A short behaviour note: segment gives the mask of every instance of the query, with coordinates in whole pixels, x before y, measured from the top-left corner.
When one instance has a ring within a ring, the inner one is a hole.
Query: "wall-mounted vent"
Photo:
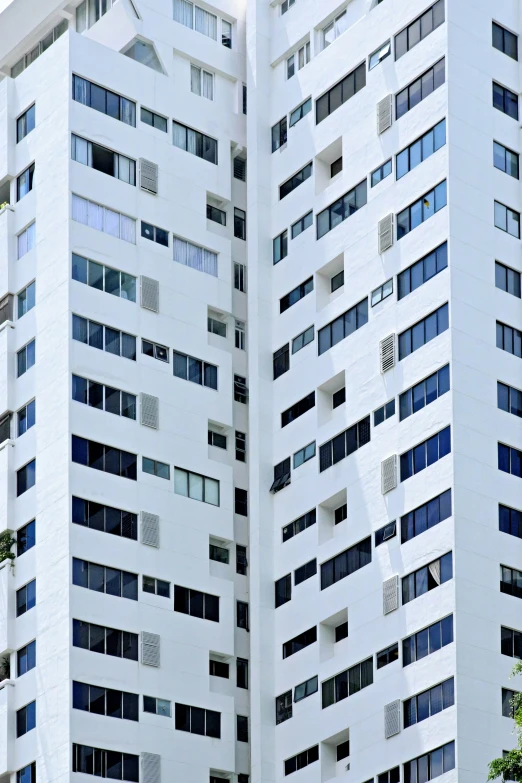
[[[393,212],[379,221],[378,226],[378,252],[381,254],[392,247],[393,243],[393,227],[394,223],[393,216]]]
[[[150,193],[154,194],[158,194],[158,165],[152,162],[142,158],[140,158],[140,187]]]
[[[159,398],[142,392],[140,395],[140,420],[142,425],[157,429],[159,428]]]
[[[160,667],[160,635],[143,631],[141,633],[141,664],[157,667]]]
[[[392,95],[390,94],[377,103],[377,133],[381,134],[386,130],[392,126]]]
[[[140,539],[142,544],[159,548],[160,544],[159,537],[159,521],[160,519],[158,515],[142,511],[141,514]]]
[[[141,783],[161,783],[161,755],[143,752],[141,754],[141,774],[140,779]]]
[[[397,700],[384,706],[384,722],[385,738],[389,738],[399,733],[400,733],[400,700]]]
[[[399,601],[398,597],[399,591],[399,578],[397,574],[383,582],[383,614],[385,615],[393,611],[398,609]]]
[[[392,455],[381,462],[381,486],[382,494],[385,494],[397,487],[397,455]]]
[[[141,307],[148,309],[154,312],[159,312],[159,281],[145,276],[140,276],[140,301]]]
[[[395,364],[395,334],[393,333],[380,341],[379,346],[380,372],[384,373],[391,369]]]

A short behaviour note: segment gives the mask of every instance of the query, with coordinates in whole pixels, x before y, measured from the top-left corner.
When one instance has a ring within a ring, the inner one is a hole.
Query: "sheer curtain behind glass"
[[[174,21],[178,22],[192,29],[193,27],[193,3],[186,0],[174,0],[173,15]]]
[[[212,14],[197,6],[195,8],[195,30],[217,41],[217,17]]]

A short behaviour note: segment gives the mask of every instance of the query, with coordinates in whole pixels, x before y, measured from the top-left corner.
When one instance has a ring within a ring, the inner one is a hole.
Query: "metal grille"
[[[140,420],[142,425],[157,429],[159,428],[159,398],[142,392],[140,395]]]
[[[397,455],[392,455],[381,462],[381,486],[382,494],[385,494],[397,487]]]
[[[141,631],[141,664],[157,667],[160,667],[160,636],[157,634]]]
[[[154,312],[159,312],[159,282],[151,278],[144,276],[140,276],[140,289],[141,293],[140,300],[141,306]]]
[[[377,103],[377,130],[379,135],[392,126],[392,95],[390,94]]]
[[[381,373],[384,373],[390,369],[395,365],[395,334],[392,334],[380,341],[379,346],[380,368]]]
[[[400,733],[400,700],[397,700],[384,706],[384,722],[385,738],[389,738],[399,733]]]
[[[159,516],[151,513],[142,511],[141,514],[140,539],[142,544],[159,548],[160,544],[159,537]]]
[[[141,775],[140,779],[141,783],[160,783],[161,779],[161,755],[143,752],[141,754]]]
[[[397,609],[398,609],[398,591],[399,579],[397,575],[396,575],[383,582],[383,614],[385,615]]]
[[[154,194],[158,194],[158,165],[152,162],[142,158],[140,158],[140,187],[148,192]]]
[[[381,254],[393,246],[393,214],[389,214],[378,222],[378,252]]]

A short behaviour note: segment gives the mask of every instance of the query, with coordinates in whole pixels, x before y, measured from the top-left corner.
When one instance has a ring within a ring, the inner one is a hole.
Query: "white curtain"
[[[429,565],[428,567],[431,575],[437,585],[441,585],[440,564],[440,560],[437,560]]]
[[[173,144],[179,148],[185,150],[187,149],[187,129],[183,126],[173,121]]]
[[[36,231],[36,225],[34,221],[26,230],[27,240],[27,252],[35,247]]]
[[[103,214],[104,208],[96,203],[88,201],[88,217],[87,224],[88,226],[100,231],[103,231]]]
[[[73,135],[72,140],[72,159],[80,163],[92,167],[92,143],[80,137]]]
[[[192,29],[193,27],[193,3],[186,0],[174,0],[173,16],[174,20]]]
[[[202,86],[202,96],[210,100],[214,100],[214,74],[204,71],[202,73],[203,77]]]
[[[201,95],[201,70],[198,66],[191,65],[191,90],[193,94]]]
[[[131,173],[131,165],[132,161],[123,155],[115,154],[114,158],[115,172],[115,176],[122,181],[132,185],[136,184]]]
[[[195,30],[217,41],[217,17],[201,8],[197,6],[195,8]]]
[[[90,84],[84,79],[75,75],[73,80],[74,84],[74,100],[83,104],[87,106],[88,85]]]
[[[76,33],[83,33],[87,28],[87,0],[83,0],[83,2],[77,7],[76,12]]]
[[[219,507],[219,481],[206,477],[205,478],[205,502]]]
[[[182,264],[187,265],[187,253],[188,243],[174,236],[173,239],[173,255],[174,261]]]
[[[23,257],[28,251],[27,234],[27,230],[21,233],[18,237],[18,251],[17,258],[19,259]]]
[[[136,221],[132,218],[124,215],[120,215],[120,232],[121,239],[127,242],[134,244],[136,243]]]
[[[345,11],[343,14],[338,17],[335,21],[335,38],[339,37],[343,33],[347,30],[348,26],[348,15]]]
[[[133,127],[137,126],[136,125],[136,107],[135,103],[127,99],[122,97],[120,101],[121,121]]]
[[[85,225],[88,225],[88,201],[85,199],[73,194],[72,199],[72,219]]]
[[[203,249],[202,271],[214,276],[217,277],[218,273],[217,254],[209,250]]]
[[[108,234],[117,238],[120,238],[120,215],[119,213],[108,208],[104,208],[104,224],[103,231]]]
[[[187,151],[196,156],[197,148],[197,139],[196,132],[191,129],[187,129],[187,148],[186,146]]]
[[[197,270],[218,277],[217,254],[211,251],[198,246],[174,236],[173,240],[174,256],[174,261],[190,267]]]

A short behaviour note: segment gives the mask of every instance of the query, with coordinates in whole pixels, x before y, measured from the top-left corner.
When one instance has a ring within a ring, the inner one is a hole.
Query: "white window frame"
[[[213,73],[197,65],[191,63],[190,68],[190,84],[192,93],[208,99],[212,101],[214,100],[214,87],[215,77]]]
[[[302,46],[298,48],[295,52],[286,59],[286,76],[287,80],[291,78],[308,63],[310,62],[311,53],[310,46],[310,41],[306,41]]]
[[[346,8],[321,29],[322,49],[324,50],[348,29],[346,25],[348,20],[347,17],[347,10]],[[332,30],[333,36],[330,41],[327,37]],[[342,19],[344,22],[339,23]]]

